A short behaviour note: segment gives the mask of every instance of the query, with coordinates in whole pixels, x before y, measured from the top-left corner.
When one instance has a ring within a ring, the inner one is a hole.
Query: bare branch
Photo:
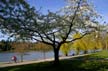
[[[69,41],[64,42],[67,43],[73,42],[82,38],[86,36],[87,35],[91,34],[91,32],[90,32],[83,34],[81,37],[73,39]]]
[[[75,9],[74,15],[70,24],[69,30],[67,34],[66,33],[66,37],[64,37],[63,41],[67,41],[66,40],[68,37],[71,31],[71,29],[73,25],[74,20],[76,17],[78,9],[79,9],[81,0],[78,2],[78,5],[76,11]]]

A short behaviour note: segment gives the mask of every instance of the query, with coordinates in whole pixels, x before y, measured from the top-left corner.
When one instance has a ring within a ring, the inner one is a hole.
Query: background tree
[[[73,42],[73,47],[76,52],[77,56],[79,54],[82,49],[81,47],[82,43],[80,39]],[[74,40],[76,38],[80,38],[81,36],[81,34],[79,33],[77,33],[73,35]]]
[[[65,43],[61,45],[60,50],[65,56],[68,56],[68,54],[71,50],[71,43]]]
[[[108,50],[108,33],[105,32],[101,35],[103,36],[101,40],[103,47],[102,49],[104,50]]]
[[[12,49],[11,42],[12,41],[6,40],[1,40],[0,45],[0,50],[3,51],[10,51]]]
[[[95,11],[89,4],[86,0],[70,0],[69,4],[61,10],[65,11],[64,12],[56,13],[48,12],[48,14],[44,15],[35,10],[34,7],[30,7],[30,6],[26,1],[22,0],[14,0],[16,1],[10,0],[1,0],[0,3],[0,25],[1,23],[0,27],[2,32],[5,32],[12,36],[19,37],[23,38],[27,40],[33,39],[37,41],[39,41],[52,46],[54,51],[54,63],[57,64],[59,63],[59,51],[62,44],[75,41],[76,40],[81,38],[87,34],[91,32],[92,29],[97,26],[94,22],[97,16]],[[76,32],[76,31],[80,31],[82,34],[83,35],[79,38],[75,38],[75,39],[71,37],[72,34]]]
[[[98,33],[98,34],[95,32],[90,33],[92,34],[87,35],[80,39],[75,41],[73,44],[73,46],[75,49],[78,55],[79,53],[79,51],[83,50],[85,54],[86,52],[87,54],[88,50],[96,52],[95,51],[102,48],[103,47],[102,42],[102,40],[100,36],[102,35]],[[73,35],[73,38],[76,38],[81,37],[81,34],[79,33],[77,33]]]

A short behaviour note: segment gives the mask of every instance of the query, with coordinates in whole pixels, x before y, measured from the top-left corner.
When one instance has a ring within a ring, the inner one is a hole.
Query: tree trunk
[[[106,44],[106,51],[107,49],[107,42]]]
[[[76,51],[76,55],[79,55],[80,52],[78,51]]]
[[[47,52],[43,51],[43,59],[46,59],[46,53]]]
[[[23,62],[23,54],[21,54],[21,62]]]
[[[68,53],[65,53],[65,56],[68,56]]]
[[[79,55],[80,52],[80,48],[78,47],[77,46],[76,55]]]
[[[54,48],[54,64],[57,65],[59,64],[59,48]]]
[[[84,50],[84,54],[87,54],[89,52],[86,50]]]

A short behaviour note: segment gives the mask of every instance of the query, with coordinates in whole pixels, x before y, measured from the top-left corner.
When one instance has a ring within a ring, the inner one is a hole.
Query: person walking
[[[13,60],[16,64],[17,62],[17,58],[18,57],[14,56],[12,58],[12,62]]]

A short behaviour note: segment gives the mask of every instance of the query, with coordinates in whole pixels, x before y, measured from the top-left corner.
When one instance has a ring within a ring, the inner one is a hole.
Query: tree
[[[100,49],[103,47],[102,42],[105,42],[103,41],[102,41],[102,37],[101,32],[96,31],[95,33],[94,31],[94,42],[95,44],[94,49],[94,53],[95,51],[95,50]]]
[[[12,41],[6,40],[2,40],[0,43],[0,50],[3,51],[8,51],[12,49],[11,42]]]
[[[100,49],[101,49],[103,45],[102,46],[102,41],[101,34],[94,32],[90,33],[92,34],[87,35],[80,39],[75,41],[73,44],[73,47],[76,48],[77,54],[79,54],[79,51],[82,50],[83,50],[85,54],[86,52],[87,54],[88,50],[93,50],[95,53],[95,50]],[[77,38],[82,36],[81,35],[80,33],[75,33],[77,34],[74,34],[73,38]]]
[[[91,30],[95,28],[97,24],[93,23],[96,15],[95,11],[90,6],[86,0],[70,0],[71,2],[71,4],[70,4],[63,9],[62,9],[64,12],[57,13],[53,13],[49,11],[48,14],[45,15],[40,13],[33,8],[35,7],[30,7],[30,6],[26,1],[22,0],[1,0],[0,3],[1,3],[0,10],[0,27],[3,33],[4,31],[9,33],[17,38],[18,37],[20,37],[27,40],[33,39],[37,41],[38,42],[42,42],[44,43],[52,46],[54,51],[54,63],[57,64],[59,63],[59,51],[62,44],[75,41],[76,40],[81,38],[91,32]],[[75,38],[75,39],[71,37],[72,34],[76,32],[77,31],[81,31],[82,35],[80,38]],[[68,11],[66,12],[64,11]]]
[[[61,45],[60,49],[65,56],[68,56],[68,54],[71,50],[71,46],[70,48],[71,43],[65,43]]]
[[[81,47],[82,43],[80,38],[79,40],[74,41],[72,47],[73,45],[74,51],[75,49],[77,56],[80,52],[81,49],[82,51],[82,45]],[[81,36],[81,34],[79,33],[77,33],[73,35],[74,40],[76,38],[82,37]]]
[[[101,35],[103,36],[101,40],[103,47],[102,49],[104,50],[108,50],[108,33],[105,32]]]

